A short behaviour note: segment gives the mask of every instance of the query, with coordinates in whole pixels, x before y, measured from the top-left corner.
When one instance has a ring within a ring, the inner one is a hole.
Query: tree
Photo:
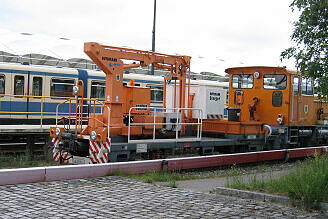
[[[327,97],[328,95],[328,59],[327,55],[328,49],[328,0],[294,0],[290,6],[292,12],[296,9],[300,11],[299,21],[294,22],[294,30],[291,38],[295,45],[285,50],[281,54],[281,58],[284,59],[295,58],[297,69],[302,72],[305,76],[314,78],[318,84],[318,92]]]

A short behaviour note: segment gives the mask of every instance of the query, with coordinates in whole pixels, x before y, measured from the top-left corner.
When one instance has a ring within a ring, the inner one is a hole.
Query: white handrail
[[[139,140],[131,140],[131,125],[136,125],[134,126],[143,125],[153,125],[153,132],[152,141],[159,140],[161,139],[156,139],[156,125],[175,125],[175,139],[165,139],[165,141],[178,141],[179,139],[179,129],[178,127],[182,125],[197,125],[197,134],[196,138],[192,138],[195,140],[201,140],[202,124],[202,109],[198,108],[168,108],[148,107],[132,107],[129,109],[128,126],[128,144]],[[140,109],[144,110],[146,109],[148,110],[153,109],[153,123],[137,123],[131,122],[131,111],[134,109]],[[158,110],[160,109],[163,111],[160,113],[168,114],[168,111],[175,112],[176,112],[176,122],[156,122],[156,118],[157,110]],[[199,111],[198,115],[197,122],[181,122],[181,119],[179,119],[181,113],[185,113],[182,111],[187,111],[185,110]],[[192,140],[190,137],[188,140]]]

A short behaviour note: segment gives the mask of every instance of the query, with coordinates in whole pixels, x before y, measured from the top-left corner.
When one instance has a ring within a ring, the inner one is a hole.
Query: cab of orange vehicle
[[[299,72],[288,70],[284,67],[275,67],[255,66],[253,67],[243,67],[229,68],[225,70],[230,75],[229,94],[229,108],[237,112],[239,121],[242,122],[253,121],[251,120],[262,122],[269,125],[300,126],[309,126],[317,123],[317,106],[314,102],[314,83],[312,79],[303,77]]]

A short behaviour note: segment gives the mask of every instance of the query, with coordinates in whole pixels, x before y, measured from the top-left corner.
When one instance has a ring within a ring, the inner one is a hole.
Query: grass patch
[[[232,164],[234,165],[230,167],[232,168],[226,173],[227,179],[227,186],[230,187],[235,186],[233,187],[238,187],[242,186],[242,182],[239,176],[243,174],[242,173],[240,169],[238,168],[237,168],[236,164]]]
[[[275,180],[270,177],[270,179],[265,181],[264,179],[259,180],[255,175],[250,181],[250,183],[246,184],[242,183],[239,177],[235,173],[235,171],[227,177],[227,186],[232,188],[250,190],[262,191],[277,194],[285,195],[298,202],[306,209],[312,207],[316,207],[316,203],[321,202],[328,202],[328,156],[324,155],[320,156],[316,154],[313,158],[309,158],[302,162],[298,162],[295,171],[287,175]]]
[[[54,161],[52,158],[52,153],[49,152],[39,156],[33,156],[29,153],[17,154],[6,155],[4,154],[0,154],[0,169],[11,168],[24,168],[33,167],[46,166],[50,166],[59,165],[59,163]]]
[[[221,177],[227,176],[227,174],[220,173],[216,175],[205,176],[201,175],[190,175],[182,174],[184,173],[179,171],[157,172],[153,171],[142,174],[126,174],[119,171],[116,171],[111,174],[108,175],[113,176],[120,176],[134,179],[147,183],[164,182],[168,182],[172,183],[172,186],[168,186],[175,188],[173,185],[174,185],[176,181],[189,180],[203,179]],[[236,176],[234,179],[237,180],[239,179],[236,177],[242,174],[242,171],[241,171],[234,165],[231,169],[228,174]]]
[[[113,174],[109,174],[111,175],[120,176],[135,179],[146,183],[165,182],[174,182],[180,180],[192,179],[194,177],[184,177],[178,172],[158,172],[152,171],[147,173],[141,174],[126,174],[119,171],[115,171]]]
[[[177,186],[176,181],[170,181],[172,182],[168,182],[170,183],[166,185],[162,185],[166,187],[177,188]]]

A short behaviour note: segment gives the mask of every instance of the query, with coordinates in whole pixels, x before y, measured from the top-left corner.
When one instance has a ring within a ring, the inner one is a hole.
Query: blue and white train
[[[54,124],[56,110],[56,106],[72,95],[72,89],[79,79],[84,82],[84,96],[88,98],[94,98],[103,99],[105,90],[105,75],[102,71],[46,66],[26,65],[10,63],[0,63],[0,124]],[[146,75],[129,73],[124,75],[123,83],[128,83],[132,78],[135,82],[135,86],[146,87],[151,87],[151,106],[163,108],[163,77],[159,76]],[[228,96],[228,82],[219,82],[203,80],[192,80],[190,84],[195,84],[222,87],[226,90]]]

